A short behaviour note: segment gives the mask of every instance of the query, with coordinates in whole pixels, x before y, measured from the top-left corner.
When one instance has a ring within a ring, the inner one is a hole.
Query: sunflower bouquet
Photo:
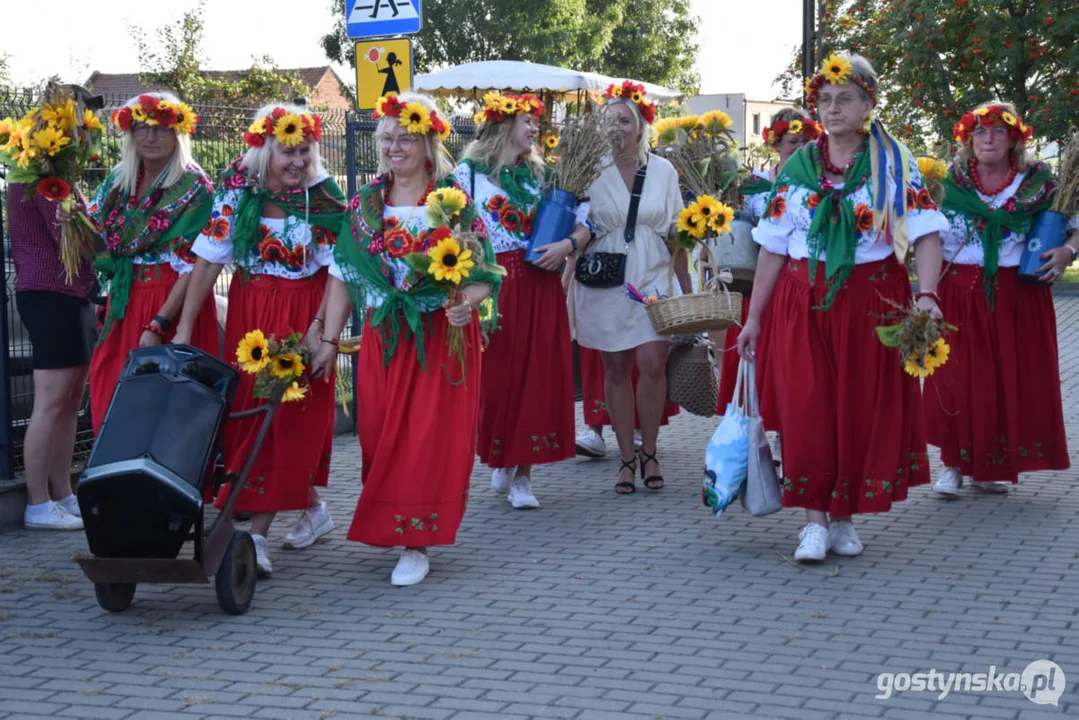
[[[876,327],[877,335],[883,345],[898,349],[901,364],[905,372],[917,378],[926,378],[947,362],[950,352],[950,347],[943,337],[947,331],[956,332],[958,328],[932,316],[928,311],[919,309],[913,303],[906,307],[892,301],[885,299],[887,303],[896,309],[889,317],[900,316],[897,323]]]
[[[943,181],[947,174],[947,165],[944,160],[926,156],[917,159],[917,165],[922,176],[924,186],[930,194],[934,202],[939,206],[943,201],[944,190]]]
[[[84,258],[92,257],[105,248],[96,227],[84,212],[76,211],[76,199],[72,191],[88,164],[99,158],[103,126],[95,111],[86,105],[88,94],[80,89],[49,82],[44,93],[42,105],[33,109],[20,119],[8,117],[0,120],[0,164],[8,167],[7,182],[28,184],[31,189],[76,215],[76,221],[63,226],[61,238],[61,260],[70,285]]]
[[[302,400],[306,395],[309,387],[305,379],[305,373],[311,358],[310,350],[302,343],[303,337],[301,333],[293,333],[280,342],[272,336],[268,337],[258,328],[247,333],[237,347],[236,356],[240,369],[256,377],[252,395],[260,399],[271,399],[275,392],[280,392],[282,403]]]

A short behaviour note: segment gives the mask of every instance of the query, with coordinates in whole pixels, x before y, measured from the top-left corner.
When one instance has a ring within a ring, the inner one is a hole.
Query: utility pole
[[[812,77],[817,64],[816,59],[818,41],[816,29],[816,0],[803,0],[803,33],[802,56],[802,70],[803,78]],[[803,105],[806,102],[803,87]]]

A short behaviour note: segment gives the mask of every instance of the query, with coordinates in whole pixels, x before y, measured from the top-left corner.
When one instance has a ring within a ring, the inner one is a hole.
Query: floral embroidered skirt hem
[[[742,328],[736,326],[728,329],[725,334],[723,347],[714,349],[721,354],[719,388],[716,413],[721,416],[725,414],[728,405],[733,399],[740,357],[737,351],[737,340]],[[743,298],[741,322],[743,326],[748,318],[751,297],[746,294]],[[757,356],[757,367],[763,366],[763,358],[758,351]]]
[[[309,507],[311,486],[325,487],[328,482],[335,416],[335,381],[311,380],[303,400],[280,404],[236,504],[236,510],[244,512],[270,512],[300,510]],[[308,278],[293,280],[257,274],[244,278],[242,273],[235,274],[230,285],[224,352],[224,360],[235,366],[237,345],[247,332],[256,328],[280,340],[295,332],[306,332],[320,305],[328,274],[323,270]],[[227,423],[225,437],[226,468],[228,472],[239,472],[252,450],[263,416],[257,416]],[[242,373],[231,412],[238,412],[262,405],[264,401],[252,396],[255,376]],[[222,507],[230,489],[227,484],[218,494],[217,507]]]
[[[1018,473],[1045,470],[1061,470],[1070,468],[1062,406],[1055,311],[1050,287],[1021,282],[1014,267],[999,269],[994,307],[990,307],[984,291],[982,267],[955,264],[941,282],[938,290],[946,320],[960,329],[946,337],[951,349],[948,361],[925,381],[924,410],[928,442],[941,448],[942,463],[977,481],[1017,481]]]
[[[826,296],[823,261],[818,264],[816,278],[811,282],[806,261],[786,260],[764,320],[768,344],[762,386],[768,390],[770,411],[783,440],[783,506],[825,511],[835,516],[888,511],[893,503],[906,499],[909,487],[930,482],[922,423],[921,396],[918,380],[902,371],[897,350],[881,345],[874,329],[891,310],[882,297],[906,306],[912,298],[907,271],[893,258],[857,266],[827,311],[815,309]]]
[[[171,266],[164,264],[136,265],[124,317],[114,325],[109,333],[94,351],[91,359],[89,376],[92,426],[96,436],[99,432],[130,351],[137,348],[145,326],[158,314],[179,277]],[[193,328],[191,344],[215,357],[219,355],[220,342],[215,303],[211,294],[204,303]],[[167,335],[170,342],[174,331],[170,330]]]
[[[578,346],[578,356],[582,385],[584,422],[590,427],[610,426],[612,424],[605,402],[605,372],[603,367],[601,351]],[[670,417],[680,414],[680,407],[675,403],[668,401],[664,406],[660,425],[667,425]],[[635,361],[632,376],[632,386],[635,393],[640,374]],[[639,414],[635,411],[635,429],[641,429]]]
[[[575,421],[573,364],[567,308],[559,274],[535,269],[523,262],[523,250],[498,254],[497,261],[507,270],[499,300],[500,321],[484,354],[478,439],[478,450],[481,461],[493,468],[558,462],[575,456]]]
[[[357,363],[362,395],[357,407],[357,423],[362,459],[362,488],[347,539],[380,547],[453,545],[466,508],[475,451],[481,377],[481,335],[477,318],[464,329],[466,374],[461,384],[462,370],[458,361],[449,356],[447,331],[450,327],[442,310],[425,315],[425,340],[426,368],[417,360],[414,336],[403,334],[388,367],[383,360],[384,343],[378,331],[366,323]]]

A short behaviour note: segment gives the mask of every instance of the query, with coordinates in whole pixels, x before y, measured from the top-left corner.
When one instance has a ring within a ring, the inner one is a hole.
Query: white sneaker
[[[963,483],[961,472],[956,468],[946,467],[933,485],[933,490],[941,495],[952,496],[957,496]]]
[[[534,509],[539,507],[539,502],[533,494],[530,487],[530,479],[525,476],[520,477],[516,477],[511,481],[508,493],[508,500],[514,509]]]
[[[643,442],[641,432],[640,430],[634,430],[634,447],[637,449],[641,449]]]
[[[576,451],[578,455],[582,455],[591,458],[601,458],[605,457],[607,453],[607,449],[605,441],[602,436],[593,429],[589,427],[576,435]]]
[[[492,471],[491,488],[494,493],[499,494],[506,494],[509,489],[512,480],[516,471],[516,467],[511,467],[507,468],[499,468]]]
[[[268,577],[272,575],[273,571],[268,549],[268,543],[266,537],[261,535],[253,534],[251,536],[254,542],[256,553],[256,560],[259,577]]]
[[[794,554],[795,561],[820,561],[825,558],[830,543],[828,529],[816,523],[808,523],[799,534],[800,543]]]
[[[334,522],[328,513],[324,501],[318,507],[308,508],[301,512],[295,526],[285,537],[283,545],[286,549],[302,549],[313,545],[322,537],[334,529]]]
[[[987,482],[972,482],[971,486],[977,491],[986,494],[1006,494],[1009,492],[1011,483],[999,481],[989,481]]]
[[[73,493],[55,503],[68,514],[80,518],[82,517],[80,508],[76,497]]]
[[[391,584],[395,586],[411,586],[419,583],[428,575],[430,568],[429,560],[426,554],[417,550],[405,549],[391,575]]]
[[[24,514],[24,525],[26,529],[35,530],[80,530],[84,528],[82,519],[66,512],[62,507],[50,500],[35,506],[27,505]]]
[[[832,521],[830,525],[829,533],[830,537],[830,550],[838,556],[853,557],[863,553],[863,546],[852,523],[848,521]]]

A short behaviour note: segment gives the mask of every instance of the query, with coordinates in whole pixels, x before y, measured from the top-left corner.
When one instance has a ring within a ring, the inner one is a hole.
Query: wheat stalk
[[[587,195],[589,188],[602,172],[604,159],[613,153],[605,117],[596,108],[589,108],[566,120],[559,134],[558,152],[547,188],[557,187],[579,197]]]
[[[1052,210],[1069,217],[1079,214],[1079,130],[1073,129],[1067,143],[1061,148],[1058,174],[1059,184],[1055,194],[1052,206]]]

